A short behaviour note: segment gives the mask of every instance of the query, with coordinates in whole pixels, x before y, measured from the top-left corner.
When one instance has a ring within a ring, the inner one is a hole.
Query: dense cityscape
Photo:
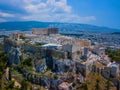
[[[119,47],[119,42],[115,41],[115,40],[119,41],[117,36],[113,34],[111,38],[108,38],[110,34],[104,34],[100,33],[96,34],[88,33],[80,33],[83,35],[69,34],[64,34],[64,35],[59,33],[59,28],[32,28],[32,33],[16,32],[14,32],[8,35],[3,35],[0,40],[1,44],[1,52],[0,54],[1,60],[6,61],[0,66],[4,68],[0,70],[6,71],[4,72],[6,73],[1,73],[1,80],[2,78],[1,85],[1,89],[9,90],[119,90],[120,88],[120,59],[119,52],[120,54]],[[112,42],[108,44],[109,40],[113,40],[115,42]],[[112,55],[116,53],[116,56]]]
[[[0,0],[0,90],[120,90],[120,0]]]

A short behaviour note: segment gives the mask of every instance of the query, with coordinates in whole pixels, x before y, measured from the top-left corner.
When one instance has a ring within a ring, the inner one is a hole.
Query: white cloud
[[[88,16],[82,17],[78,15],[73,13],[72,6],[68,5],[67,0],[11,0],[10,3],[10,5],[17,7],[17,5],[20,9],[20,7],[28,14],[26,15],[22,13],[14,14],[13,14],[5,12],[1,12],[0,10],[0,17],[9,18],[14,18],[24,20],[33,20],[42,21],[57,22],[68,22],[83,23],[88,23],[90,21],[95,20],[97,19],[93,16]],[[2,3],[4,3],[8,1],[9,3],[9,0],[2,0]]]
[[[29,16],[25,16],[21,17],[22,19],[27,20],[33,20],[46,21],[55,22],[53,21],[62,22],[75,22],[84,23],[88,22],[92,20],[96,20],[97,19],[93,16],[82,17],[78,15],[73,14],[72,11],[72,7],[68,5],[67,4],[67,0],[58,0],[60,1],[56,0],[58,1],[54,0],[47,0],[43,2],[42,0],[38,1],[39,0],[24,0],[25,6],[25,10],[30,14]]]
[[[0,17],[14,17],[14,14],[12,14],[0,11]]]

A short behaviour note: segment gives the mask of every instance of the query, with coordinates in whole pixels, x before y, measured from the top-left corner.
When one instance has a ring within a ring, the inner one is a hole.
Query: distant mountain
[[[51,22],[46,22],[30,21],[17,21],[15,22],[1,22],[0,25],[0,30],[4,31],[5,30],[9,31],[10,30],[16,30],[27,31],[32,29],[30,28],[42,28],[53,27],[57,27],[61,30],[59,31],[65,33],[71,32],[75,33],[82,32],[86,32],[90,31],[95,32],[120,32],[120,29],[117,29],[105,27],[98,26],[86,24],[71,23],[67,23]]]

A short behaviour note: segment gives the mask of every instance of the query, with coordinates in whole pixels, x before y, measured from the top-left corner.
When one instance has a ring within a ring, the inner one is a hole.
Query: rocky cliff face
[[[40,51],[40,49],[42,48],[38,47],[32,45],[22,44],[21,46],[22,50],[26,53],[27,52],[34,54],[39,51]]]
[[[39,59],[41,60],[36,60],[35,63],[36,72],[41,72],[39,73],[44,72],[45,72],[47,68],[45,59]]]
[[[12,47],[11,47],[10,51],[8,53],[9,58],[8,63],[9,65],[13,64],[17,64],[20,63],[20,58],[21,52],[19,48],[17,47],[18,48]]]
[[[53,62],[53,68],[56,72],[61,73],[71,71],[71,72],[74,71],[75,67],[75,62],[74,62],[70,60],[60,60],[54,59]]]
[[[14,41],[7,38],[5,38],[4,41],[4,49],[5,53],[7,53],[9,57],[8,64],[9,65],[13,64],[17,64],[20,63],[20,59],[21,51],[18,45],[16,45],[18,44],[14,42]]]
[[[4,49],[5,53],[7,53],[8,54],[12,47],[16,47],[17,45],[17,43],[16,43],[12,40],[8,38],[4,38]]]

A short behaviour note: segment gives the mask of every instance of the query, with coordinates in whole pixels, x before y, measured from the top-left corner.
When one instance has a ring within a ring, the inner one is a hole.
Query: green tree
[[[83,90],[88,90],[88,86],[87,83],[82,83],[82,86]]]
[[[9,79],[10,81],[12,76],[11,75],[11,67],[9,70]]]
[[[27,90],[27,83],[24,79],[21,83],[21,90]]]
[[[106,83],[106,90],[110,90],[110,79],[108,79]]]
[[[99,82],[101,82],[97,79],[96,81],[95,90],[100,90],[100,87]]]
[[[32,59],[30,58],[25,59],[22,63],[23,65],[32,66]]]
[[[55,73],[54,78],[54,79],[58,79],[58,77]]]
[[[11,90],[14,88],[14,81],[10,81],[5,87],[6,90],[12,89]]]

